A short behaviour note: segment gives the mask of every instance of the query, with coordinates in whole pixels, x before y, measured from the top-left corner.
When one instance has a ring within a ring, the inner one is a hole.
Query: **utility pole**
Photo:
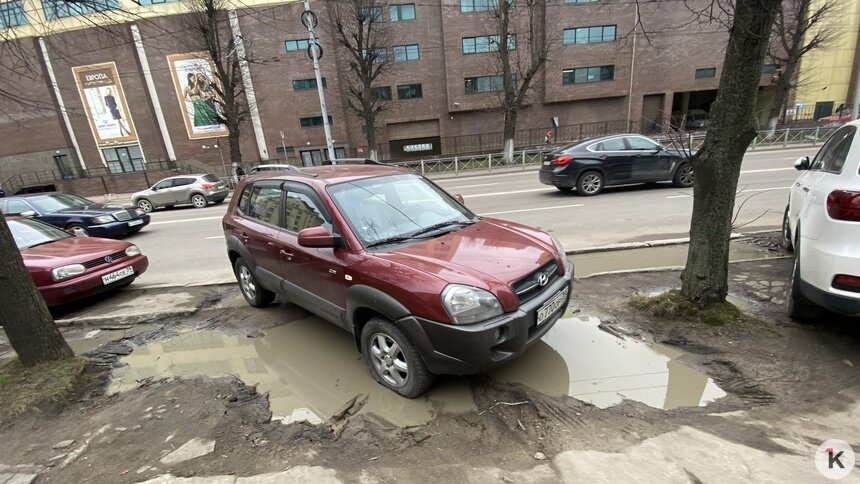
[[[304,11],[301,16],[302,24],[308,28],[308,52],[313,61],[315,76],[319,98],[322,118],[329,160],[331,160],[332,164],[336,164],[336,159],[328,117],[328,113],[326,105],[319,62],[322,52],[314,32],[314,29],[317,24],[317,16],[310,9],[309,0],[304,0]]]

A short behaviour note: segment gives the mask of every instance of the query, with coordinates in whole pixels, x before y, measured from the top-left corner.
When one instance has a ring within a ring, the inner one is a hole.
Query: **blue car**
[[[114,238],[138,232],[150,222],[150,217],[134,207],[98,203],[76,195],[61,193],[38,193],[29,195],[15,196],[0,199],[0,213],[11,216],[31,217],[62,229],[74,231],[76,235],[85,235],[97,237]]]

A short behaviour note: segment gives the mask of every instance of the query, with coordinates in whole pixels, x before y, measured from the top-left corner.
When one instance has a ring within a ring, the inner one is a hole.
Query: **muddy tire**
[[[155,207],[154,206],[148,199],[140,199],[137,203],[137,207],[142,211],[145,213],[149,213],[153,211]]]
[[[241,257],[236,260],[234,267],[234,272],[239,284],[240,291],[248,303],[253,307],[261,308],[269,305],[275,300],[275,294],[259,285],[249,265],[241,258]]]
[[[206,197],[200,194],[194,194],[190,200],[192,205],[196,208],[203,208],[207,207],[209,202]]]
[[[787,206],[785,210],[782,227],[782,239],[781,244],[784,249],[788,251],[793,251],[794,249],[792,242],[792,238],[789,220],[789,206]]]
[[[694,186],[694,176],[692,166],[688,163],[683,163],[677,169],[673,178],[673,185],[678,188],[688,188]]]
[[[377,317],[370,320],[363,328],[361,333],[362,353],[371,374],[377,382],[405,398],[417,398],[427,391],[433,383],[434,376],[427,368],[417,351],[414,345],[405,333],[392,322],[382,317]]]
[[[787,299],[787,312],[789,317],[797,321],[804,322],[814,321],[820,314],[820,308],[806,298],[802,292],[801,278],[799,236],[795,241],[794,245],[795,249],[795,259],[789,287],[789,293]]]
[[[579,178],[577,182],[577,193],[583,196],[593,196],[598,194],[604,189],[604,177],[599,172],[592,170],[583,173]]]

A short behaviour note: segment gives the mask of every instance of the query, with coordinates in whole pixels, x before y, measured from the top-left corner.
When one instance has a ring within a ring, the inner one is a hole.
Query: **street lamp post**
[[[211,147],[217,149],[219,154],[219,157],[221,161],[223,170],[224,170],[226,178],[227,177],[231,177],[230,173],[227,168],[226,165],[223,155],[223,153],[218,143],[214,143]],[[204,149],[209,149],[210,147],[206,145],[202,145],[203,150]]]
[[[308,38],[309,42],[308,49],[310,55],[312,59],[317,87],[326,142],[329,158],[334,165],[336,159],[333,144],[330,125],[328,119],[328,113],[326,105],[319,60],[322,53],[314,31],[317,21],[317,17],[310,9],[309,0],[304,0],[304,11],[301,16],[302,22],[308,29]]]

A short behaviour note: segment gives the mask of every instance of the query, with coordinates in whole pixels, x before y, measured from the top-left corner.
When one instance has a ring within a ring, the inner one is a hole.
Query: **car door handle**
[[[249,236],[245,233],[241,233],[239,237],[247,241],[249,238]]]
[[[293,256],[293,253],[287,250],[281,249],[279,252],[279,254],[285,257],[290,258]]]

